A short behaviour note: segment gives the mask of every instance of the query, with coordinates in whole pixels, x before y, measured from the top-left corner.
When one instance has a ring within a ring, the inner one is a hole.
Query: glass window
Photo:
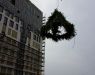
[[[0,14],[0,22],[2,18],[2,14]]]
[[[5,13],[5,15],[9,17],[10,16],[10,12],[6,10]]]
[[[6,25],[7,25],[8,18],[6,17],[4,17],[4,21],[3,24]]]
[[[17,32],[13,30],[12,31],[12,37],[17,38]]]
[[[2,30],[2,32],[3,36],[5,35],[6,27],[7,26],[3,25]],[[2,37],[2,38],[3,38],[3,37]]]
[[[0,12],[3,12],[3,8],[4,7],[0,6]]]
[[[36,40],[36,35],[34,33],[33,39]]]
[[[16,24],[15,27],[16,30],[18,30],[18,24]]]
[[[13,28],[14,24],[14,23],[11,19],[9,25],[9,26]]]
[[[11,31],[12,31],[9,27],[8,29],[8,35],[11,35]]]

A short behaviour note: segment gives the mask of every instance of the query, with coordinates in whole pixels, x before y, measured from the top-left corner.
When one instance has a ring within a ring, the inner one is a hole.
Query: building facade
[[[41,38],[40,33],[40,29],[42,25],[42,12],[33,4],[28,0],[0,0],[0,75],[43,75],[44,73],[44,61],[45,47],[45,43],[43,39]]]

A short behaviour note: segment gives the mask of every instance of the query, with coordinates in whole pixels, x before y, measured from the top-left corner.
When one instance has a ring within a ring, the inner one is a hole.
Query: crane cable
[[[58,9],[59,8],[60,0],[57,0],[57,8],[55,9]],[[61,1],[62,1],[63,0],[61,0]]]

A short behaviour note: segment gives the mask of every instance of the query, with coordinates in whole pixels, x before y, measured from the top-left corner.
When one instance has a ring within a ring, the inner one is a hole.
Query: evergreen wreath
[[[74,37],[76,32],[75,31],[74,25],[67,21],[63,14],[56,9],[55,10],[50,17],[49,16],[47,23],[46,21],[46,25],[43,25],[41,29],[41,36],[44,38],[50,38],[55,41],[57,42],[57,41],[66,39],[67,40],[68,40]],[[63,32],[59,30],[59,26],[60,27],[62,28],[63,26],[65,30],[65,33],[62,34],[61,32]]]

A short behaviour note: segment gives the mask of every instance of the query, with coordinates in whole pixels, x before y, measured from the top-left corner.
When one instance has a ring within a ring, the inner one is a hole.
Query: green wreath
[[[74,37],[75,35],[75,30],[74,25],[67,21],[66,19],[61,12],[59,12],[56,8],[55,10],[50,17],[49,16],[47,23],[46,21],[46,25],[42,26],[41,31],[41,36],[44,38],[50,38],[55,41],[64,40],[64,39],[68,40]],[[61,30],[60,32],[59,27],[64,27],[65,31],[65,33],[61,34]]]

